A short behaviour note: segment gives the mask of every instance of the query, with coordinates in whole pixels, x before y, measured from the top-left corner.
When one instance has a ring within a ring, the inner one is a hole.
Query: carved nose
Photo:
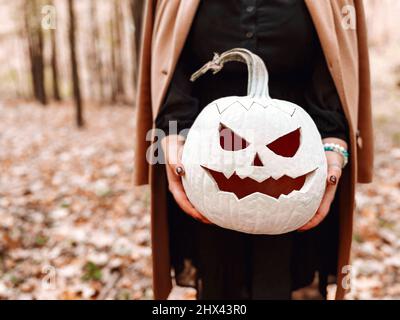
[[[253,161],[252,166],[263,166],[263,164],[257,152]]]

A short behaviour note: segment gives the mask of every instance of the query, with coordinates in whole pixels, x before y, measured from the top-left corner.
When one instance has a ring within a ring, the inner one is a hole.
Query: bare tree
[[[114,23],[113,18],[110,18],[109,24],[110,40],[111,44],[110,49],[110,67],[111,91],[111,95],[110,99],[111,103],[113,103],[117,102],[118,90],[117,86],[116,71],[116,53],[114,49],[115,36],[114,33]]]
[[[142,28],[142,24],[144,5],[144,1],[140,0],[131,0],[131,9],[132,15],[135,31],[135,45],[136,57],[140,56],[139,55],[140,45],[140,40]]]
[[[69,25],[69,33],[70,55],[72,71],[72,76],[73,92],[75,101],[76,111],[76,123],[78,127],[83,127],[84,123],[82,108],[82,103],[79,78],[77,57],[76,54],[76,35],[75,16],[74,9],[73,0],[68,0]]]
[[[111,95],[110,99],[112,103],[123,102],[125,94],[123,79],[124,72],[123,63],[122,47],[121,20],[123,20],[123,16],[120,10],[120,1],[112,0],[113,9],[113,13],[110,17],[109,23],[110,45],[110,63]]]
[[[57,45],[56,34],[56,29],[54,29],[50,31],[51,41],[51,66],[53,85],[53,96],[56,101],[60,101],[61,97],[59,87],[59,81],[57,55]]]
[[[137,84],[137,77],[139,60],[140,44],[141,39],[142,24],[144,5],[144,1],[140,0],[130,0],[131,13],[132,15],[134,30],[135,30],[134,35],[133,44],[134,42],[133,57],[134,55],[133,62],[133,84],[135,88]]]
[[[43,53],[43,34],[38,13],[39,5],[37,0],[25,0],[24,12],[25,30],[28,42],[29,53],[31,74],[32,82],[32,86],[34,97],[44,105],[47,105],[47,99],[45,87],[45,77],[44,66],[45,68]]]
[[[123,101],[125,97],[124,80],[123,82],[124,76],[124,67],[122,48],[122,40],[123,34],[122,36],[123,22],[123,16],[120,5],[120,1],[114,1],[114,21],[113,25],[114,41],[112,44],[113,46],[112,50],[114,50],[114,63],[113,67],[115,74],[116,97],[119,102]]]
[[[98,18],[95,4],[95,0],[91,0],[90,5],[90,20],[91,36],[93,40],[93,45],[89,49],[89,60],[91,72],[92,83],[95,88],[93,91],[95,92],[94,95],[98,96],[101,101],[104,101],[105,97],[104,90],[105,82],[103,72],[103,65],[100,51],[101,49],[99,44],[100,42],[100,34],[98,24]]]

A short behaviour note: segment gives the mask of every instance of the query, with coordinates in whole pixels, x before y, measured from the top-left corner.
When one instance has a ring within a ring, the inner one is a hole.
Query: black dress
[[[190,75],[212,58],[214,52],[220,53],[236,47],[246,48],[257,54],[265,61],[269,74],[269,89],[271,97],[291,101],[303,107],[313,119],[323,137],[336,137],[347,140],[347,124],[338,95],[329,72],[312,20],[303,1],[295,0],[201,0],[184,48],[178,62],[165,100],[156,119],[156,126],[168,132],[168,121],[177,121],[179,130],[189,128],[203,107],[214,100],[225,96],[246,95],[247,81],[247,65],[237,62],[228,62],[216,76],[208,72],[194,83],[189,82]],[[327,218],[317,227],[304,233],[294,232],[276,236],[250,235],[200,223],[182,213],[170,193],[168,198],[171,256],[177,284],[196,286],[199,299],[290,299],[292,291],[310,284],[318,271],[321,293],[325,295],[328,276],[336,274],[338,243],[338,219],[336,199]]]

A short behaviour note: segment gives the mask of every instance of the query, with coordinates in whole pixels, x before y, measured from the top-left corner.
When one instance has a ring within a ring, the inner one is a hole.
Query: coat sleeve
[[[359,63],[359,103],[358,110],[359,114],[358,121],[357,139],[358,155],[358,182],[363,183],[368,183],[372,181],[373,173],[373,166],[374,156],[373,152],[374,148],[374,140],[372,120],[371,95],[370,67],[369,60],[368,45],[365,15],[363,4],[361,0],[355,0],[355,5],[357,17],[357,31],[358,51],[359,55],[358,59]]]

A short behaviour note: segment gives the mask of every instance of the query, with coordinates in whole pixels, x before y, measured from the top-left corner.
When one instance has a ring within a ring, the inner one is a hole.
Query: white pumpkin
[[[196,119],[188,134],[183,151],[182,160],[185,170],[183,185],[189,199],[198,210],[213,223],[225,228],[252,234],[280,234],[296,230],[312,218],[320,204],[326,185],[327,166],[321,137],[314,122],[304,109],[290,102],[270,98],[268,94],[268,74],[262,59],[245,49],[237,48],[218,55],[192,76],[192,81],[210,69],[215,73],[221,70],[224,62],[235,60],[247,63],[249,72],[248,95],[225,97],[214,101],[205,107]]]

